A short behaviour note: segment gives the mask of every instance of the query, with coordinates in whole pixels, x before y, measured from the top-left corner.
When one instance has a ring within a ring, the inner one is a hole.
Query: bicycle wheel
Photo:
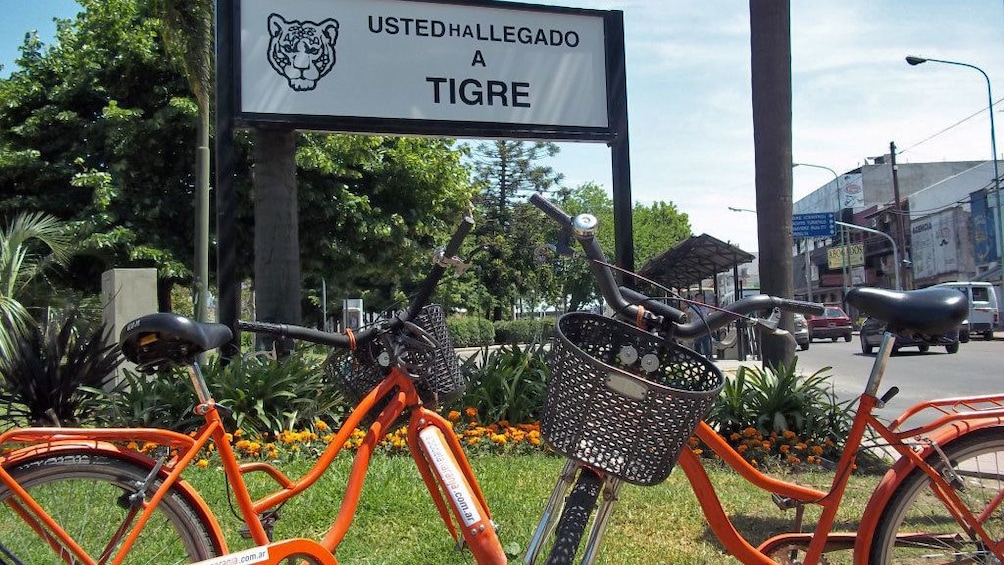
[[[96,559],[104,553],[117,551],[123,535],[116,541],[116,532],[124,526],[129,527],[139,512],[130,513],[130,497],[147,478],[149,470],[133,463],[104,455],[85,452],[43,456],[16,464],[6,470],[79,545]],[[160,564],[189,563],[215,556],[216,552],[207,527],[180,491],[172,488],[163,499],[124,560],[128,564]],[[39,536],[15,511],[20,507],[8,487],[0,485],[0,557],[0,561],[29,564],[40,563],[75,562],[65,550],[57,550]],[[156,479],[148,492],[154,492],[162,482]]]
[[[545,565],[571,565],[576,553],[583,534],[589,521],[590,516],[595,508],[597,499],[602,488],[603,481],[601,477],[591,470],[584,468],[579,472],[578,477],[567,498],[554,534],[554,543],[548,555]]]
[[[956,521],[929,487],[929,477],[920,469],[914,469],[896,490],[883,512],[871,548],[870,563],[879,564],[941,563],[956,562],[988,564],[1000,562],[985,548],[983,543]],[[967,435],[946,446],[944,451],[961,482],[955,491],[972,513],[978,517],[985,511],[989,514],[983,524],[989,536],[998,541],[1004,537],[1004,510],[1001,506],[1000,497],[1004,488],[1004,437],[999,429],[988,429]],[[943,469],[944,465],[936,453],[927,459],[935,468]]]

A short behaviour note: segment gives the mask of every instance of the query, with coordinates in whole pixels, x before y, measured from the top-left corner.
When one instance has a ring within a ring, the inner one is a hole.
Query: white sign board
[[[238,117],[246,121],[269,120],[285,117],[316,122],[315,117],[343,118],[340,123],[351,124],[353,120],[420,120],[424,123],[496,124],[605,131],[608,127],[606,12],[512,4],[496,6],[398,0],[240,0],[239,5],[239,71]],[[351,131],[381,131],[359,126]]]
[[[950,209],[940,213],[928,216],[920,220],[916,220],[911,223],[911,250],[913,270],[915,279],[922,279],[958,270],[958,244],[955,221],[953,217],[954,209]]]

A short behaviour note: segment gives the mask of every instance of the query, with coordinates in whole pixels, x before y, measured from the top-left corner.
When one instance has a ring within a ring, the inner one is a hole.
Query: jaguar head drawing
[[[336,20],[328,18],[318,23],[307,21],[288,21],[278,14],[272,13],[268,18],[268,28],[270,36],[268,51],[268,60],[275,71],[286,78],[290,87],[296,91],[307,91],[315,89],[319,79],[328,74],[335,65],[335,45],[337,40],[339,24]]]

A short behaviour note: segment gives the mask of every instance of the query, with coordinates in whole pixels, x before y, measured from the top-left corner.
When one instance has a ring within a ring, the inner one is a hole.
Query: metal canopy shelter
[[[681,289],[700,284],[703,280],[715,277],[718,273],[736,269],[739,265],[754,260],[755,256],[732,245],[706,234],[692,236],[647,262],[638,273],[669,288]]]

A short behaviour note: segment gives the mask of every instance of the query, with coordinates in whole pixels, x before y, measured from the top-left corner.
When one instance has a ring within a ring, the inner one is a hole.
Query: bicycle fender
[[[145,455],[129,449],[125,449],[110,442],[96,441],[88,441],[81,439],[66,439],[23,447],[15,450],[0,458],[0,463],[5,467],[52,455],[80,453],[91,453],[125,461],[146,469],[153,469],[156,464],[155,460]],[[215,516],[199,493],[186,480],[180,479],[173,484],[198,513],[204,524],[208,526],[212,542],[218,553],[226,553],[228,549],[222,530]],[[168,472],[162,468],[159,473],[160,478],[167,478]]]
[[[870,547],[882,513],[893,494],[902,482],[917,465],[905,457],[900,457],[893,466],[889,469],[871,495],[862,516],[858,529],[854,552],[854,564],[859,565],[868,565]],[[936,444],[943,447],[956,440],[970,433],[989,428],[1000,428],[1004,433],[1004,428],[998,418],[977,419],[965,421],[960,420],[932,432],[929,436]],[[935,451],[932,447],[925,447],[918,455],[924,460]]]

